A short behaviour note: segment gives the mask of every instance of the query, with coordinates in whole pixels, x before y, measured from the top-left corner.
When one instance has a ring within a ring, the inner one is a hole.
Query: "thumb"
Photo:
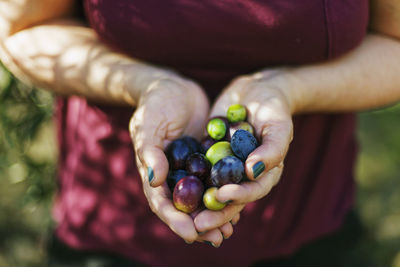
[[[165,134],[159,130],[164,128],[154,119],[146,119],[141,109],[138,109],[131,119],[129,127],[135,152],[140,162],[138,164],[144,169],[143,173],[147,173],[147,177],[142,177],[144,183],[149,183],[152,187],[156,187],[164,183],[167,177],[169,168],[168,161],[164,152],[164,138]]]
[[[166,157],[162,149],[156,146],[152,145],[147,145],[142,148],[137,152],[142,154],[138,156],[143,166],[147,167],[147,179],[149,183],[152,187],[157,187],[164,183],[168,174],[169,165]]]
[[[252,180],[254,180],[262,176],[261,174],[265,173],[274,168],[279,166],[283,162],[293,135],[293,127],[291,121],[281,121],[273,123],[270,122],[262,127],[261,136],[262,134],[262,145],[252,152],[248,157],[245,164],[247,177]]]

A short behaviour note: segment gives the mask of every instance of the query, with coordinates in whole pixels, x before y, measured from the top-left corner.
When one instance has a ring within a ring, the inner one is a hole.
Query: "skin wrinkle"
[[[293,125],[291,124],[287,126],[283,126],[279,127],[278,125],[282,125],[284,123],[280,122],[280,123],[269,125],[264,125],[262,129],[263,133],[263,143],[282,143],[281,140],[289,140],[291,141],[293,138]],[[285,142],[285,146],[279,150],[279,154],[278,158],[281,162],[285,157],[291,142]],[[268,131],[269,128],[273,128],[275,132],[271,135]],[[283,134],[283,135],[279,133],[280,132],[284,133]],[[271,138],[273,137],[277,138],[275,139]],[[288,129],[290,129],[289,131],[288,133]]]
[[[177,125],[173,119],[172,121],[169,115],[170,115],[172,110],[168,110],[162,109],[158,112],[161,117],[159,121],[159,125],[155,127],[155,132],[153,133],[159,135],[157,136],[161,136],[164,138],[171,140],[175,139],[179,134],[182,127],[178,124]],[[168,95],[173,93],[176,94],[175,92],[169,93],[172,90],[167,86],[167,88],[157,89],[160,90],[168,90],[169,92],[163,92]],[[152,105],[159,107],[162,103],[157,102]],[[182,114],[176,114],[175,117],[183,117]],[[148,91],[154,94],[153,90],[156,90],[152,88]],[[186,108],[182,109],[186,111]],[[158,85],[153,85],[156,86],[160,86]]]
[[[23,82],[28,85],[32,85],[32,83],[29,79],[28,76],[24,70],[25,70],[23,66],[18,62],[17,57],[13,56],[12,58],[10,49],[8,48],[6,44],[7,39],[6,41],[2,42],[0,40],[0,54],[1,60],[16,77]]]

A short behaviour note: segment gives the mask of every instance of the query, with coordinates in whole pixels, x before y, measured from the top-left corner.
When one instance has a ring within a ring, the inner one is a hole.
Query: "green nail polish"
[[[253,169],[253,176],[255,180],[265,169],[265,164],[261,161],[258,162],[254,165],[252,169]]]
[[[150,185],[153,180],[154,178],[154,172],[152,168],[150,167],[148,167],[148,177]]]
[[[211,246],[216,248],[216,246],[211,242],[209,241],[205,241],[203,242]]]

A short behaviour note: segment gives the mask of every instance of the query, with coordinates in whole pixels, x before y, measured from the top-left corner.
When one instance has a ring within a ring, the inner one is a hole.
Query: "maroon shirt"
[[[151,212],[143,192],[140,178],[136,167],[127,125],[134,109],[96,105],[76,96],[58,102],[59,139],[60,143],[59,192],[53,213],[58,223],[57,233],[59,238],[75,248],[113,251],[153,266],[246,266],[257,260],[289,254],[304,243],[338,228],[343,218],[352,205],[354,193],[353,169],[356,151],[354,114],[320,114],[296,116],[294,120],[294,138],[285,161],[285,169],[280,182],[267,197],[247,205],[231,238],[218,249],[201,244],[187,245]],[[171,67],[200,83],[213,99],[229,81],[239,75],[270,67],[284,65],[299,65],[328,60],[342,55],[358,45],[366,33],[368,17],[368,0],[277,0],[273,1],[249,0],[171,0],[167,1],[153,0],[85,0],[86,14],[91,25],[108,45],[128,55],[152,63]]]

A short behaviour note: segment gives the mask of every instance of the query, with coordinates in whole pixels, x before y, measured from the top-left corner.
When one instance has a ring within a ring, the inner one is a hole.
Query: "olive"
[[[247,159],[248,155],[256,149],[258,145],[256,138],[250,133],[247,131],[240,129],[233,134],[231,141],[231,144],[232,150],[237,157],[244,161]]]
[[[245,130],[249,132],[253,135],[254,135],[254,128],[250,123],[243,121],[239,121],[241,122],[237,122],[230,125],[229,130],[229,134],[231,138],[236,131],[240,129]]]
[[[210,163],[204,155],[200,153],[195,153],[191,155],[190,155],[186,161],[186,171],[187,171],[189,175],[193,175],[197,177],[202,180],[209,176],[211,167]]]
[[[206,158],[210,161],[212,165],[216,164],[218,161],[225,157],[234,155],[232,151],[230,143],[226,141],[220,141],[211,146],[208,150],[206,154]]]
[[[227,130],[227,127],[224,121],[218,118],[214,118],[209,121],[207,125],[207,131],[209,135],[210,136],[214,139],[216,140],[220,140],[224,138],[226,134]]]
[[[202,197],[204,192],[204,186],[202,182],[197,177],[193,176],[186,176],[181,179],[176,185],[173,192],[173,201],[174,205],[177,209],[186,213],[190,213],[194,211],[198,208],[202,201]]]
[[[227,117],[229,122],[232,123],[246,120],[247,115],[246,108],[243,106],[239,104],[234,104],[230,106],[227,111]]]
[[[220,187],[227,184],[236,184],[240,182],[245,176],[245,171],[243,162],[238,158],[234,156],[228,156],[220,160],[212,167],[210,176],[206,182],[208,186]]]
[[[199,152],[203,149],[200,144],[197,140],[193,138],[188,136],[183,137],[175,140],[170,143],[167,147],[165,152],[170,165],[170,169],[175,170],[181,169],[185,169],[186,163],[186,159],[193,153]]]
[[[191,153],[201,152],[202,150],[201,144],[194,138],[189,136],[185,136],[181,138],[181,139],[185,141],[189,147],[191,151]]]
[[[217,211],[222,209],[227,205],[224,203],[219,202],[216,198],[217,188],[218,187],[212,187],[207,189],[203,196],[203,202],[206,208],[210,210],[214,210]]]
[[[173,192],[175,186],[179,180],[186,176],[188,176],[188,173],[185,171],[187,170],[170,170],[167,177],[167,182],[169,189]]]
[[[212,138],[209,136],[205,137],[201,142],[201,145],[203,154],[205,154],[210,147],[217,142],[218,141],[216,141]]]

